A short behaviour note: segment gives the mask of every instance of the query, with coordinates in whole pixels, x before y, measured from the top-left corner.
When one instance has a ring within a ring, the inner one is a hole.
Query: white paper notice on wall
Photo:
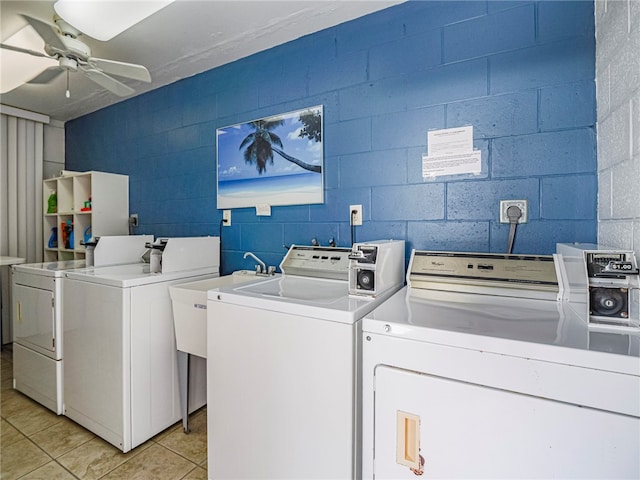
[[[422,165],[422,171],[423,177],[429,177],[462,174],[479,174],[481,171],[481,152],[478,150],[466,154],[445,156],[431,157],[423,154]]]
[[[473,151],[473,126],[465,126],[463,127],[427,131],[427,155],[431,157],[440,156],[448,156],[469,153]]]
[[[473,149],[473,126],[464,126],[455,128],[432,130],[427,133],[427,154],[422,156],[422,172],[423,178],[429,178],[437,176],[465,174],[479,174],[481,170],[481,152]]]
[[[259,216],[271,216],[271,206],[268,204],[259,204],[257,205],[256,206],[256,215]]]

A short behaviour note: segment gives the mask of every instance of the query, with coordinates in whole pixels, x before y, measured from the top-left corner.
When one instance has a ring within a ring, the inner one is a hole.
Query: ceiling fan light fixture
[[[86,35],[100,41],[108,41],[142,20],[150,16],[174,1],[175,0],[139,0],[135,1],[121,0],[57,0],[54,4],[54,10],[60,17]]]
[[[51,58],[31,56],[5,49],[0,49],[0,93],[6,93],[22,85],[30,80],[47,68],[57,65],[57,61]],[[43,42],[41,38],[31,26],[27,25],[7,39],[4,43],[13,46],[37,51],[42,50]]]

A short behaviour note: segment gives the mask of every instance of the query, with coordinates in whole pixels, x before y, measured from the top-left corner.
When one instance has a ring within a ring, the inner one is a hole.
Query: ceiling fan
[[[135,93],[134,89],[109,75],[113,75],[149,83],[151,78],[146,66],[92,57],[90,47],[77,38],[82,33],[57,16],[55,19],[56,26],[23,14],[22,16],[45,42],[44,53],[7,44],[0,44],[1,48],[36,56],[57,59],[60,65],[46,69],[27,83],[43,84],[51,81],[62,73],[67,73],[67,84],[69,72],[81,72],[94,82],[115,94],[122,97]],[[69,96],[69,90],[67,85],[67,97]]]

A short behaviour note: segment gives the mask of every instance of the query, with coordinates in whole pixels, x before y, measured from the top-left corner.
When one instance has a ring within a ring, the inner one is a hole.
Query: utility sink
[[[230,285],[248,282],[266,277],[258,276],[254,270],[239,270],[229,275],[170,286],[169,289],[172,302],[177,349],[186,353],[193,354],[203,358],[207,358],[207,291],[221,288]]]

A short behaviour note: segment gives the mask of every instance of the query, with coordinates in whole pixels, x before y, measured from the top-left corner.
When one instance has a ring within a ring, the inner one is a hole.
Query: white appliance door
[[[59,415],[63,414],[62,365],[62,361],[55,360],[14,342],[13,347],[13,384],[15,389],[30,397]]]
[[[130,339],[129,335],[130,313],[129,291],[125,289],[74,280],[65,279],[63,291],[64,303],[64,390],[65,415],[124,451],[130,450]]]
[[[375,375],[375,449],[374,478],[380,479],[453,478],[640,478],[640,419],[517,393],[386,366],[378,366]]]
[[[16,342],[33,349],[52,358],[56,358],[56,343],[54,321],[54,296],[52,291],[17,284],[13,284],[13,298],[14,338]]]
[[[209,479],[353,479],[354,466],[355,380],[354,370],[356,326],[290,314],[208,301],[208,356],[207,361],[208,445]]]

